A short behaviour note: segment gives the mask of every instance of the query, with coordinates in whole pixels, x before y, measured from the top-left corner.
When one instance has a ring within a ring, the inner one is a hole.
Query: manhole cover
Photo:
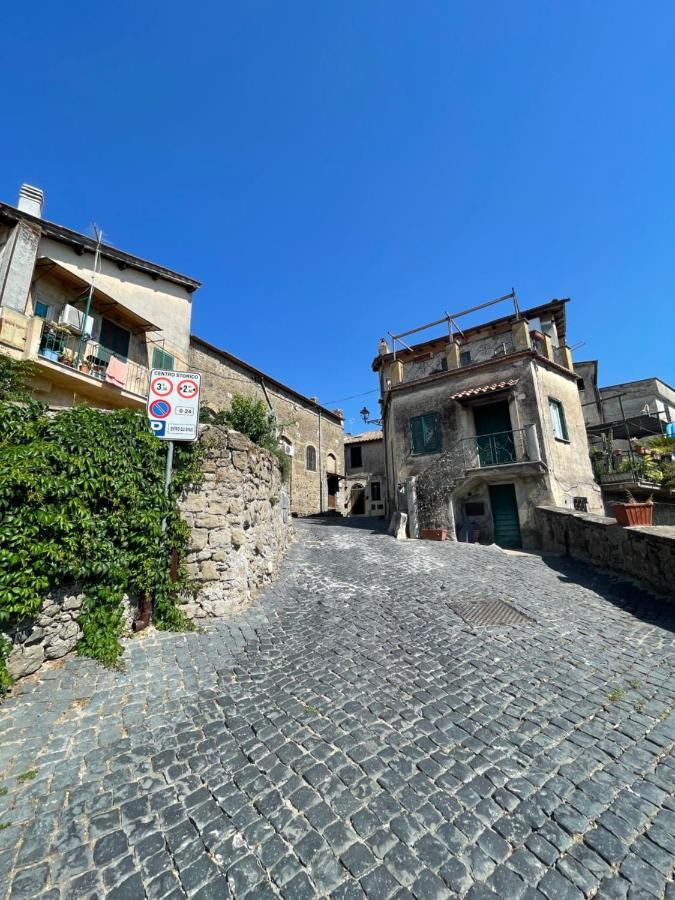
[[[485,601],[477,601],[459,602],[450,604],[450,609],[468,624],[481,626],[492,625],[513,625],[525,623],[533,623],[532,619],[525,615],[509,604],[501,600],[487,600]]]

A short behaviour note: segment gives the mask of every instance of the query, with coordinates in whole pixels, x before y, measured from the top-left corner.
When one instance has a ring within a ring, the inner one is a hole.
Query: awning
[[[460,391],[450,395],[449,399],[454,400],[461,400],[479,397],[493,393],[507,390],[513,387],[518,383],[518,379],[510,379]]]
[[[128,324],[134,331],[161,331],[161,327],[143,317],[94,285],[93,300],[93,308],[95,312],[102,313],[113,312]],[[49,272],[76,288],[80,289],[84,292],[89,290],[91,283],[74,272],[68,267],[48,257],[39,257],[35,268],[44,273]],[[82,305],[80,300],[77,305]]]

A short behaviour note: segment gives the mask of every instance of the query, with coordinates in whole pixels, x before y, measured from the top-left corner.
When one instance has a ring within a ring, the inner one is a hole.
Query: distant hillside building
[[[347,435],[344,440],[345,466],[345,514],[352,516],[367,516],[384,517],[386,513],[386,486],[383,431],[370,431],[355,435]]]
[[[190,344],[190,367],[202,375],[202,405],[215,412],[229,408],[233,396],[237,394],[262,400],[276,416],[282,446],[291,460],[291,472],[288,487],[290,510],[293,515],[304,516],[343,511],[344,495],[341,485],[344,475],[344,436],[342,411],[325,409],[315,398],[309,398],[231,354],[193,335]]]
[[[98,271],[94,274],[96,242],[93,238],[43,219],[43,192],[36,187],[22,185],[17,208],[0,202],[0,353],[34,363],[33,385],[37,398],[54,408],[85,404],[103,408],[144,407],[147,398],[150,368],[187,369],[193,292],[201,285],[198,281],[105,244],[101,244]],[[89,314],[84,314],[91,294]]]

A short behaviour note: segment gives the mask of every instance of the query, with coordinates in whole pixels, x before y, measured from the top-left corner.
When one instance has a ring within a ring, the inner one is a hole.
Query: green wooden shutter
[[[168,371],[173,371],[175,361],[173,355],[170,354],[158,347],[153,348],[152,367],[154,369],[160,369]]]
[[[418,416],[410,419],[411,438],[411,448],[413,453],[420,453],[424,452],[424,434],[422,417]]]
[[[433,452],[440,449],[440,432],[437,413],[433,413],[423,416],[424,442],[424,446],[425,452]]]

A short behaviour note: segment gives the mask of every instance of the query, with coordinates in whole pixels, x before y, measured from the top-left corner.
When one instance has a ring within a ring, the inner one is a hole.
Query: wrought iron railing
[[[465,469],[484,468],[528,462],[541,462],[541,457],[535,425],[528,425],[518,429],[467,438],[461,441]]]
[[[111,380],[108,370],[110,360],[114,357],[126,366],[126,370],[120,373],[124,379],[123,389],[142,397],[146,397],[148,392],[149,372],[147,368],[105,348],[100,343],[88,340],[83,341],[80,348],[80,337],[53,323],[44,322],[38,354],[43,358],[60,365],[67,369],[75,370],[94,379],[112,384],[118,387],[122,386],[115,380]]]

